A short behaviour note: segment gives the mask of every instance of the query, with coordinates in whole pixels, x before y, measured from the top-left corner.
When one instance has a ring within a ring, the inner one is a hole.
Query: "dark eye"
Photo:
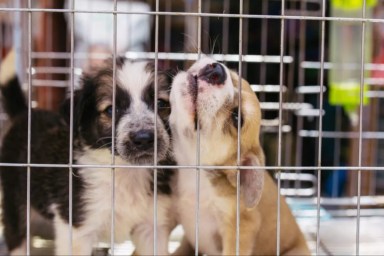
[[[170,103],[167,101],[162,99],[158,99],[157,103],[158,109],[161,109],[170,108]]]
[[[113,106],[111,105],[107,107],[104,111],[104,113],[110,117],[112,117],[113,111]],[[115,110],[117,115],[118,112],[119,114],[119,109],[117,108]]]
[[[238,127],[239,117],[238,113],[239,115],[239,111],[238,107],[237,107],[233,109],[232,112],[231,116],[233,124],[237,129]],[[240,123],[240,127],[244,126],[243,125],[243,118],[241,118]]]

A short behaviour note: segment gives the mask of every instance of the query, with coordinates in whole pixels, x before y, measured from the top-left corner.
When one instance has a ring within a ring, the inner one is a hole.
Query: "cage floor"
[[[317,255],[356,255],[356,218],[322,218],[320,222],[320,242]],[[360,222],[360,232],[359,255],[384,255],[383,240],[384,242],[384,232],[383,225],[384,221],[384,217],[361,217]],[[299,218],[298,221],[307,239],[312,255],[316,255],[316,239],[317,229],[316,218]],[[33,249],[32,250],[32,255],[52,255],[52,241],[34,237],[32,240]],[[116,245],[114,255],[130,255],[133,251],[133,246],[131,242],[127,242],[122,244]],[[108,255],[108,249],[101,244],[100,248],[94,251],[93,255],[96,256]],[[6,250],[3,239],[0,239],[0,255],[6,255]],[[182,232],[180,228],[173,233],[174,239],[180,236]],[[172,251],[178,246],[177,242],[170,242],[170,249]]]

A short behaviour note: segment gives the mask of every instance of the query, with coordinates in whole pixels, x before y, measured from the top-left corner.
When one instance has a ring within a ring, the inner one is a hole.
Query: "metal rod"
[[[318,164],[319,169],[317,171],[317,176],[318,182],[317,189],[317,214],[316,231],[316,254],[320,253],[319,252],[320,240],[320,209],[321,187],[321,171],[320,167],[322,166],[322,143],[323,115],[319,113],[319,122],[318,147],[317,152],[318,156],[317,157]],[[320,74],[320,84],[321,92],[319,95],[319,108],[321,113],[323,111],[324,83],[324,62],[325,40],[325,21],[321,21],[321,33],[320,56],[320,61],[321,65]],[[325,17],[326,8],[326,4],[325,0],[322,0],[322,17]]]
[[[136,169],[148,169],[152,168],[159,169],[195,169],[218,170],[249,169],[249,166],[225,165],[179,165],[175,166],[171,165],[131,165],[117,164],[113,165],[109,164],[71,164],[73,165],[65,164],[46,164],[24,163],[20,164],[10,163],[5,163],[0,163],[0,167],[6,166],[9,167],[23,167],[27,168],[30,167],[53,168],[113,168]],[[255,166],[251,167],[256,170],[278,170],[280,169],[285,171],[306,170],[317,170],[319,169],[328,171],[329,170],[338,170],[359,171],[357,170],[366,171],[380,171],[384,170],[384,166],[321,166],[320,168],[317,166]]]
[[[112,83],[112,122],[111,135],[112,139],[111,144],[111,148],[114,149],[115,148],[116,126],[116,67],[117,45],[117,14],[113,14],[113,32],[112,67],[113,76]],[[116,170],[115,168],[111,168],[111,217],[110,243],[110,252],[112,256],[114,255],[115,251],[114,252],[115,242],[115,202],[116,196],[115,192]],[[115,150],[111,150],[111,165],[113,166],[115,163]],[[114,0],[113,7],[114,11],[117,11],[117,0]]]
[[[69,161],[70,167],[73,163],[73,142],[74,116],[74,62],[74,31],[75,15],[73,11],[70,15],[70,52],[71,56],[70,61],[70,118],[69,141]],[[68,171],[69,171],[68,175],[69,181],[69,213],[68,217],[69,227],[69,252],[71,256],[73,252],[72,250],[73,246],[72,240],[73,236],[72,232],[73,224],[73,175],[72,177],[73,172],[73,168],[71,166]],[[71,0],[70,5],[71,9],[75,11],[75,5],[74,0]]]
[[[127,14],[150,15],[155,15],[164,16],[169,15],[174,16],[178,16],[207,17],[225,17],[234,18],[255,19],[284,20],[301,20],[322,21],[353,22],[353,23],[360,22],[380,23],[384,23],[384,19],[362,18],[336,17],[323,17],[309,16],[287,15],[270,15],[248,14],[237,14],[215,13],[184,12],[146,11],[148,12],[140,11],[120,11],[100,10],[96,11],[92,10],[75,10],[74,13],[80,13],[103,14]],[[10,8],[0,7],[0,12],[12,12],[53,13],[72,13],[72,10],[68,9],[61,9],[39,8]]]
[[[279,82],[280,86],[279,99],[279,108],[278,141],[278,148],[277,165],[281,167],[282,159],[282,130],[283,114],[282,110],[283,104],[283,89],[284,69],[283,60],[284,54],[285,40],[285,22],[284,18],[285,10],[285,0],[282,0],[281,5],[281,10],[282,16],[280,24],[281,24],[280,37],[280,63]],[[281,180],[280,176],[281,174],[281,169],[278,169],[276,174],[277,180],[278,193],[277,198],[277,212],[276,235],[276,255],[280,255],[280,212],[281,204],[280,200]]]
[[[359,115],[359,129],[358,152],[358,166],[361,167],[362,165],[362,146],[363,148],[362,142],[363,120],[363,115],[364,85],[364,76],[365,54],[365,38],[366,24],[363,20],[362,24],[361,47],[361,59],[360,82],[360,92]],[[360,212],[361,206],[360,202],[361,192],[361,170],[357,170],[357,212],[356,235],[356,255],[360,255]],[[365,18],[366,16],[366,0],[364,0],[363,3],[362,17]]]
[[[196,151],[196,163],[198,167],[196,170],[196,207],[195,212],[196,210],[195,219],[195,256],[199,256],[199,236],[200,228],[199,230],[200,216],[200,173],[201,169],[200,164],[201,166],[200,151],[200,126],[199,117],[196,112],[197,118],[197,133],[196,144],[197,142]],[[201,27],[202,25],[201,16],[198,16],[197,23],[197,56],[199,60],[201,57],[201,32],[202,28]],[[198,2],[198,13],[201,13],[202,9],[202,1],[200,0]]]
[[[190,53],[158,52],[158,59],[165,60],[178,60],[182,61],[189,60],[198,60],[200,56],[196,53]],[[270,55],[243,55],[243,61],[255,63],[269,63],[280,64],[280,56]],[[67,53],[51,52],[32,52],[32,58],[42,58],[65,59],[70,58],[70,55]],[[131,59],[155,59],[155,52],[136,52],[128,51],[121,55]],[[102,59],[111,58],[110,54],[96,53],[91,54],[87,53],[75,53],[75,59],[87,59],[89,58]],[[212,54],[213,58],[218,61],[238,62],[238,54]],[[284,56],[283,62],[287,64],[294,62],[292,56]]]
[[[157,139],[158,135],[157,130],[158,119],[157,121],[158,111],[157,101],[158,99],[158,55],[159,23],[159,15],[155,15],[155,58],[154,63],[155,61],[155,66],[154,97],[154,110],[155,114],[154,121],[154,134],[155,138],[154,143],[154,166],[156,166],[158,161],[158,144]],[[158,177],[158,169],[153,169],[154,173],[153,189],[154,193],[153,204],[154,209],[153,216],[153,221],[154,225],[153,230],[153,255],[157,255],[157,226],[158,201],[157,203],[158,195],[157,187]],[[156,0],[156,11],[159,11],[159,0]]]
[[[239,88],[238,99],[239,105],[238,109],[237,138],[237,165],[240,166],[241,164],[241,116],[242,110],[241,112],[242,106],[242,74],[243,68],[242,64],[243,44],[243,20],[241,17],[239,20],[239,42],[238,40],[239,48],[239,76],[238,80]],[[236,180],[237,184],[236,189],[236,242],[235,240],[236,255],[239,255],[240,251],[240,193],[240,171],[241,170],[237,169],[236,176]],[[243,12],[243,4],[244,6],[243,0],[240,1],[239,13],[242,14]]]
[[[27,163],[30,164],[31,162],[31,131],[32,97],[32,75],[31,71],[32,65],[32,60],[31,56],[32,48],[32,12],[28,12],[28,58],[28,71],[29,69],[28,76],[28,117],[27,148]],[[31,198],[30,194],[31,190],[31,167],[27,166],[27,214],[26,218],[27,222],[26,233],[26,250],[27,256],[30,256],[31,252],[31,232],[30,228],[31,222]],[[28,0],[28,8],[31,8],[31,0]]]

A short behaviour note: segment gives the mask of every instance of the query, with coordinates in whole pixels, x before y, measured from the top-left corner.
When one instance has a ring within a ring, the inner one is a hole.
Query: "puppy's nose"
[[[213,63],[207,65],[203,68],[200,70],[199,75],[198,75],[200,79],[204,80],[213,85],[217,85],[222,84],[224,83],[227,77],[224,67],[221,64],[217,63]]]
[[[133,144],[138,148],[142,150],[144,150],[152,148],[154,143],[154,132],[150,130],[141,130],[139,131],[130,133],[130,138]]]

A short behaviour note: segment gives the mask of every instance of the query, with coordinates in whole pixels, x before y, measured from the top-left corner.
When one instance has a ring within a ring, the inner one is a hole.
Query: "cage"
[[[209,54],[216,60],[224,63],[249,81],[260,102],[262,113],[261,141],[266,157],[266,169],[275,179],[280,194],[284,195],[305,237],[313,255],[383,255],[381,244],[384,234],[381,228],[384,199],[381,195],[384,188],[383,163],[383,117],[382,104],[383,66],[382,49],[384,21],[383,16],[384,5],[381,0],[373,1],[299,0],[262,0],[258,1],[202,0],[168,1],[150,0],[146,1],[116,0],[2,0],[0,4],[1,39],[1,61],[11,47],[16,49],[18,74],[29,101],[29,107],[56,110],[65,97],[79,85],[79,78],[108,57],[124,56],[130,59],[150,59],[163,68],[175,68],[184,69],[204,54]],[[28,212],[27,216],[28,238],[28,255],[51,255],[53,244],[50,224]],[[111,237],[111,241],[99,241],[94,250],[94,255],[125,255],[133,253],[133,246],[128,237],[124,244],[116,244]],[[10,123],[4,110],[0,108],[0,139],[4,135]],[[174,250],[179,244],[182,231],[179,226],[172,234],[170,247]],[[343,74],[348,78],[354,77],[354,87],[345,89],[338,80]],[[7,255],[4,242],[0,253]],[[27,161],[23,166],[34,167],[33,163]],[[11,165],[4,162],[0,166]]]

